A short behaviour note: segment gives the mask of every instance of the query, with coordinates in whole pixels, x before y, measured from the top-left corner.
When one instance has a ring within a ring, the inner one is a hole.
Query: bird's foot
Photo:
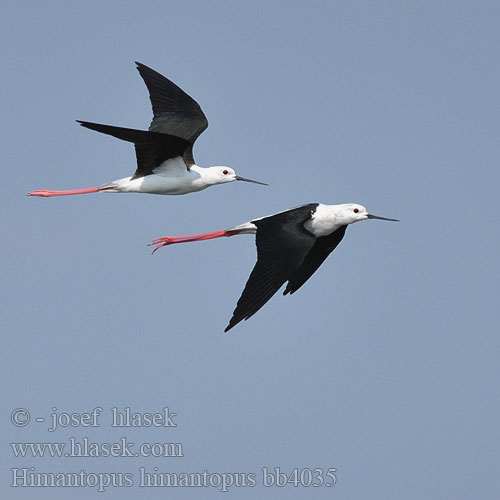
[[[37,190],[28,193],[27,196],[49,197],[51,196],[53,196],[52,191],[46,190]]]
[[[148,244],[148,246],[152,246],[156,245],[157,246],[153,249],[152,254],[153,254],[159,249],[164,246],[170,245],[171,244],[176,243],[176,238],[174,237],[167,236],[165,237],[157,238],[152,242]]]

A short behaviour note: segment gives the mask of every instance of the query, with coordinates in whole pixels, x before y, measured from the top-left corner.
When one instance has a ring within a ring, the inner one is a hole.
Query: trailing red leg
[[[156,245],[156,247],[152,252],[153,254],[161,247],[177,243],[182,243],[205,240],[217,238],[227,236],[232,236],[239,233],[238,231],[224,230],[220,230],[218,231],[198,234],[194,235],[180,236],[167,236],[155,239],[149,246]]]
[[[46,190],[38,190],[28,193],[28,196],[48,197],[59,196],[72,195],[92,193],[98,192],[102,190],[101,188],[94,187],[96,188],[90,188],[71,190],[56,191]]]

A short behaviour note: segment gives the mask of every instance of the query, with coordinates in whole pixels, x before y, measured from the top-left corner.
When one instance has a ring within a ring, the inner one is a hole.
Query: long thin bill
[[[238,176],[235,176],[235,179],[239,181],[244,181],[252,183],[261,184],[259,185],[264,185],[268,186],[268,184],[261,182],[257,181],[242,177]]]
[[[368,218],[371,219],[376,219],[388,221],[394,221],[399,222],[399,220],[397,219],[387,218],[373,215],[369,214],[368,213]]]

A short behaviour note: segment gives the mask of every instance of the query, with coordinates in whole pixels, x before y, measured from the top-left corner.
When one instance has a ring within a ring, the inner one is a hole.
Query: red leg
[[[101,188],[84,188],[86,189],[66,190],[62,191],[40,190],[33,191],[27,194],[29,195],[27,196],[47,197],[82,194],[93,193],[101,191]]]
[[[177,243],[182,243],[189,242],[198,241],[217,238],[225,236],[231,236],[239,233],[238,232],[232,231],[222,230],[212,232],[193,235],[183,236],[167,236],[155,239],[149,246],[156,245],[156,247],[152,252],[153,254],[161,247]]]

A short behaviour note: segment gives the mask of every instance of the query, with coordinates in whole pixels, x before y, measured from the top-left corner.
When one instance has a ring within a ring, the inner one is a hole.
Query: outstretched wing
[[[156,132],[146,131],[106,125],[83,121],[78,121],[82,126],[120,139],[126,141],[134,143],[137,161],[137,169],[133,177],[137,178],[152,174],[154,170],[168,160],[173,158],[182,157],[186,150],[190,145],[188,141],[179,137]]]
[[[157,72],[141,63],[136,62],[138,70],[148,88],[154,116],[149,128],[150,131],[177,136],[189,141],[190,146],[186,151],[184,158],[188,167],[194,163],[192,152],[192,147],[196,139],[209,125],[206,117],[197,102],[171,81]]]
[[[226,332],[244,319],[248,319],[260,309],[279,289],[287,280],[291,279],[315,243],[316,238],[304,228],[304,222],[310,219],[319,204],[309,204],[268,217],[252,221],[257,227],[256,243],[257,247],[257,262],[251,273],[231,319],[225,330]]]
[[[314,245],[301,264],[296,270],[295,274],[289,281],[283,293],[285,295],[289,293],[292,294],[300,288],[314,273],[320,266],[328,256],[338,245],[344,237],[347,225],[344,225],[329,235],[317,238]]]

